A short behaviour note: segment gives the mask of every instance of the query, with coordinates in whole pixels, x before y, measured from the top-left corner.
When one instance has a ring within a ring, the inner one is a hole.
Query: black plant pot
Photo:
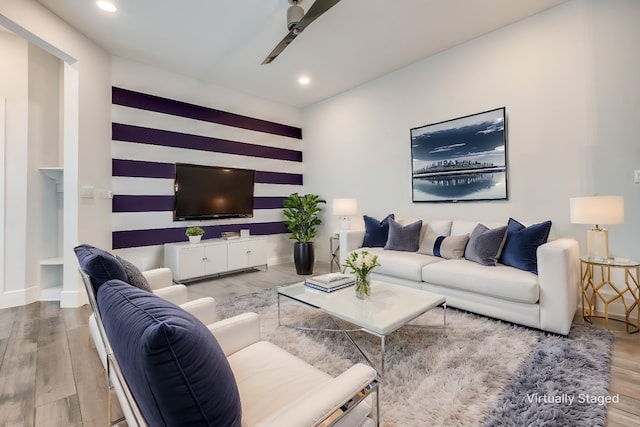
[[[310,275],[313,273],[314,259],[314,249],[313,242],[296,242],[294,245],[294,261],[296,269],[296,273],[300,275]]]

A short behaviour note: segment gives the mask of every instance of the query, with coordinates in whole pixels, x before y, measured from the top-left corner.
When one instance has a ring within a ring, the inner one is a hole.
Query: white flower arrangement
[[[379,256],[371,254],[368,251],[364,250],[362,251],[352,252],[346,260],[346,264],[355,274],[365,276],[374,268],[381,265],[377,260]]]

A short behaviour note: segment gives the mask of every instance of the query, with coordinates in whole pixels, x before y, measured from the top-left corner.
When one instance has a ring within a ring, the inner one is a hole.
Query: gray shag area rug
[[[606,422],[606,402],[601,404],[608,396],[610,358],[613,334],[586,324],[575,324],[567,338],[460,311],[447,309],[447,337],[438,329],[402,328],[387,338],[385,358],[385,373],[380,392],[381,425],[387,427],[462,426],[604,426]],[[272,289],[235,298],[218,304],[219,317],[223,318],[249,311],[260,314],[262,338],[272,342],[331,375],[338,375],[356,362],[366,363],[361,355],[342,333],[303,331],[278,325],[276,291]],[[331,318],[312,308],[286,298],[281,298],[281,318],[284,325],[324,328],[332,328],[336,325]],[[380,360],[380,339],[363,332],[353,332],[352,337],[376,365]],[[442,322],[442,309],[435,309],[415,320],[414,324],[441,326]]]

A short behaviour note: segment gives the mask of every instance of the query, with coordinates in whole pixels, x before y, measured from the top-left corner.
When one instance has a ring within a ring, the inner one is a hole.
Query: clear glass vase
[[[368,274],[364,275],[356,274],[355,288],[356,296],[357,298],[365,300],[369,297],[371,292],[370,279],[370,275]]]

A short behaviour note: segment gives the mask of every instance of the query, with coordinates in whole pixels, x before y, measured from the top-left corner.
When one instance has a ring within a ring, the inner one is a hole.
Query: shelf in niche
[[[51,286],[53,287],[44,288],[40,289],[40,299],[43,301],[60,301],[61,295],[63,288],[61,285]]]
[[[52,257],[54,258],[49,258],[41,260],[40,261],[40,265],[47,266],[52,266],[63,265],[64,261],[64,257]]]
[[[39,169],[39,170],[56,183],[58,192],[63,192],[63,185],[64,171],[63,167],[43,167]]]

